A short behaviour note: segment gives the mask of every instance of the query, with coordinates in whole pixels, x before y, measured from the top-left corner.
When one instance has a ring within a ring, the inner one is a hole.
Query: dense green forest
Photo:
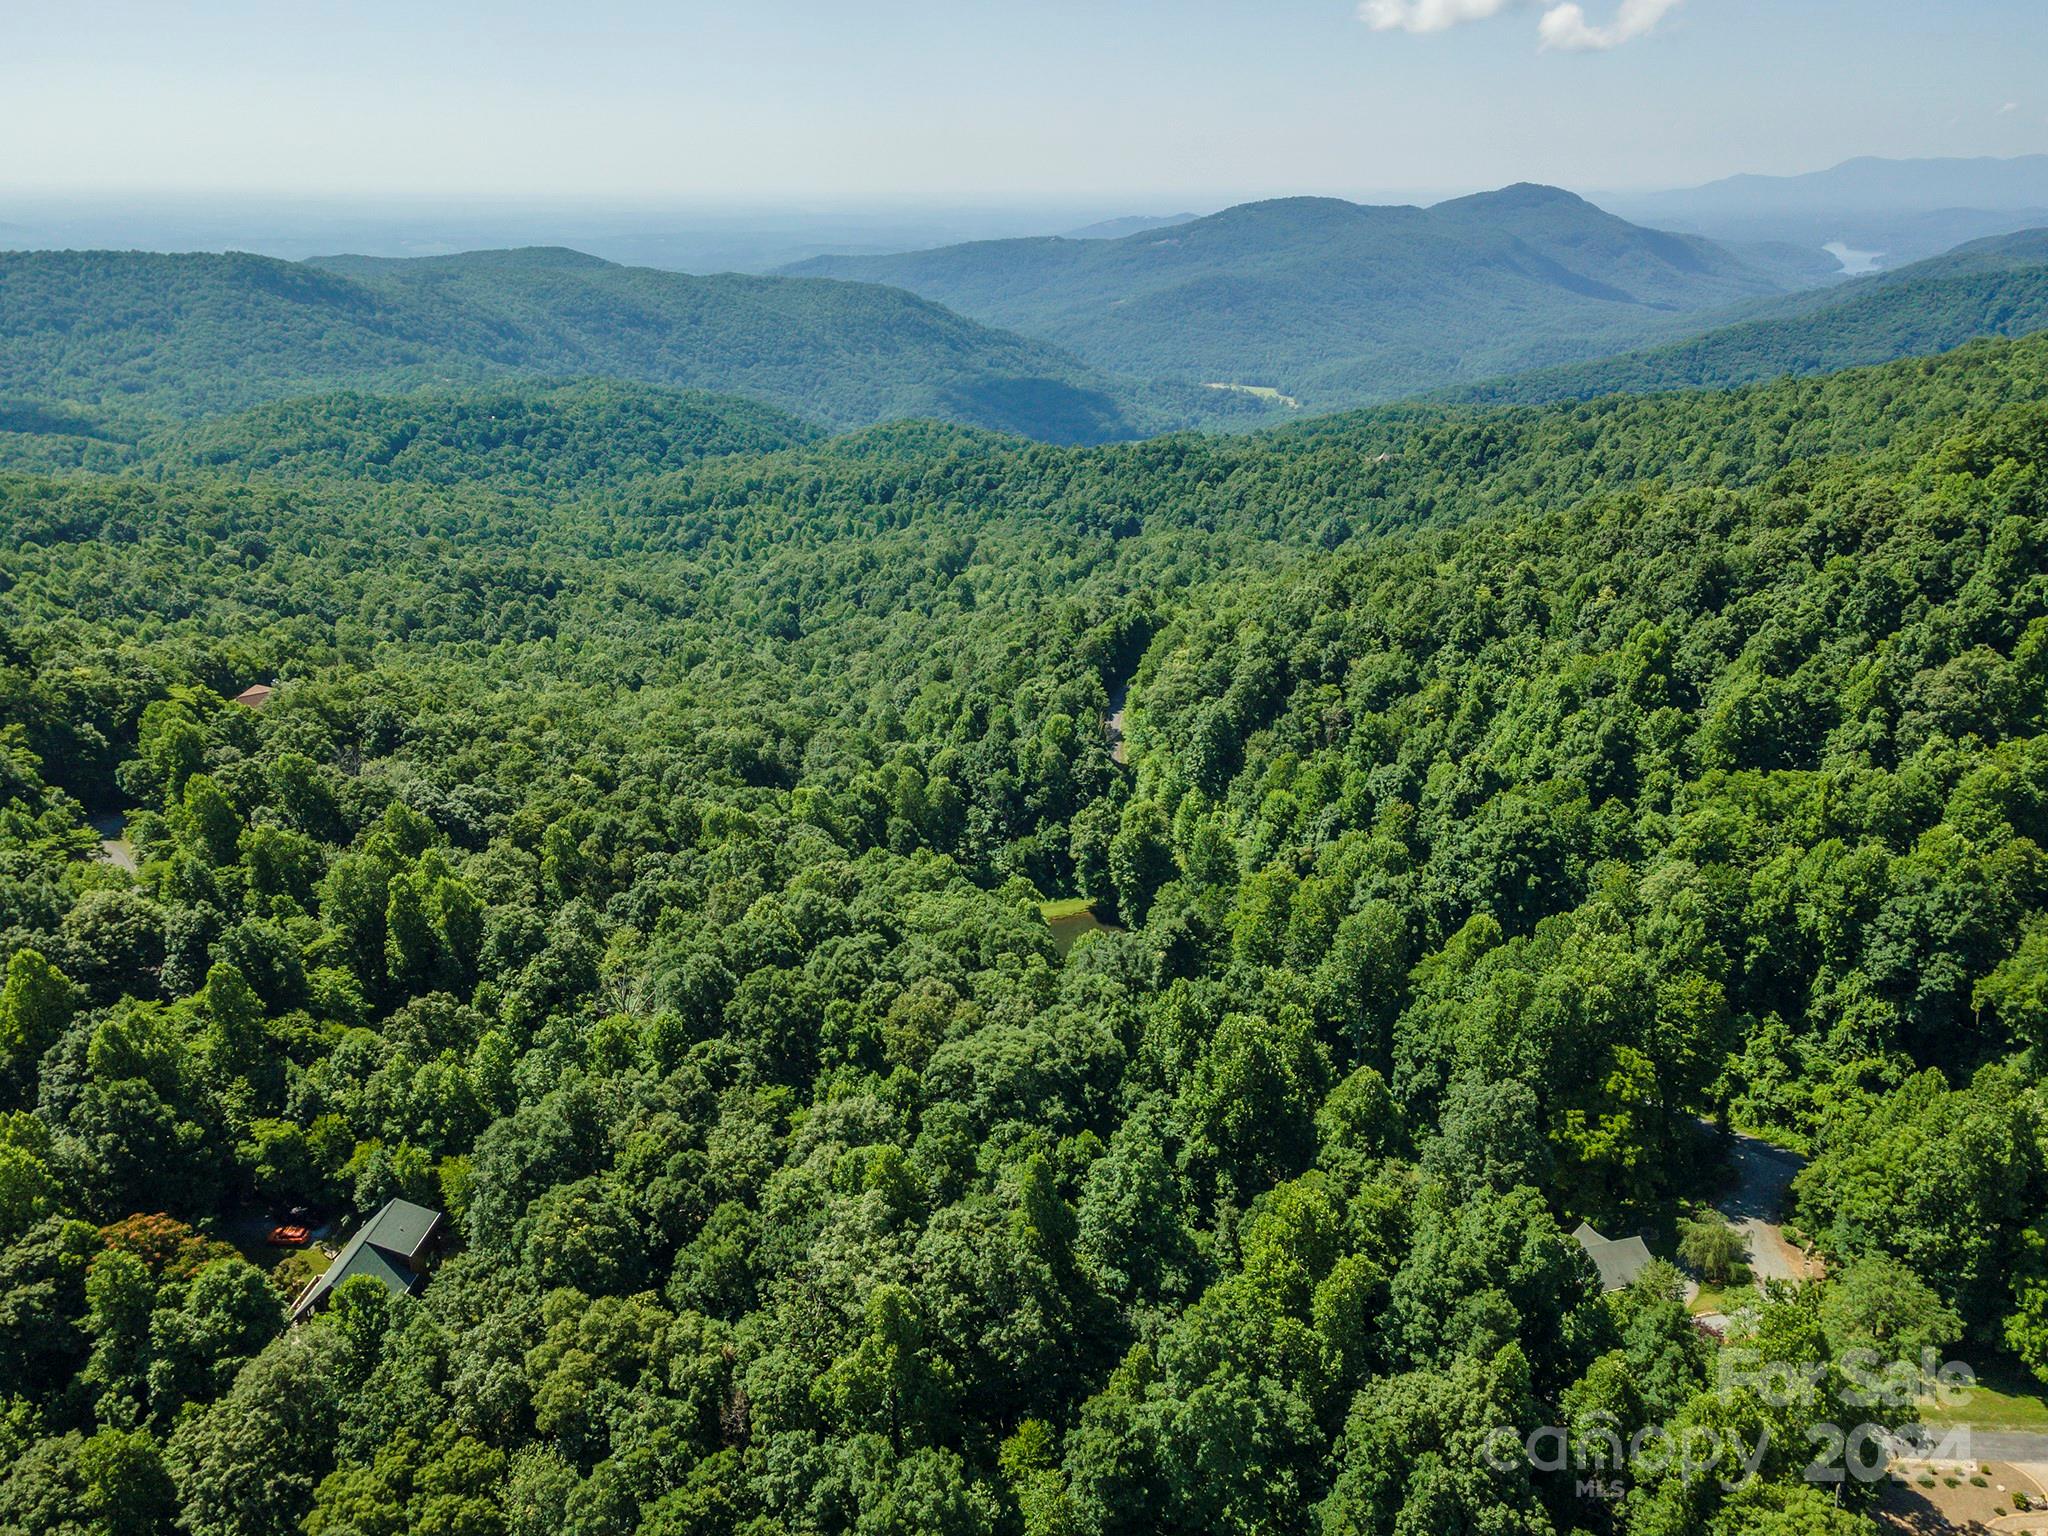
[[[275,479],[314,481],[329,477],[569,493],[674,470],[711,456],[767,453],[818,439],[819,428],[769,407],[730,397],[605,382],[584,382],[553,386],[505,386],[461,392],[425,391],[393,396],[347,393],[296,398],[165,434],[144,443],[134,457],[155,467],[212,468]]]
[[[77,252],[0,252],[0,420],[86,409],[99,434],[131,435],[140,427],[221,414],[278,399],[346,387],[384,391],[575,375],[745,395],[830,427],[848,428],[904,417],[935,417],[1061,442],[1097,442],[1258,413],[1254,403],[1208,392],[1110,379],[1047,346],[977,324],[904,292],[867,285],[734,276],[700,277],[616,265],[568,250],[532,249],[415,260],[334,259],[308,265],[252,256]]]
[[[1105,369],[1168,379],[1266,386],[1323,409],[1393,399],[1422,390],[1608,354],[1698,330],[1686,317],[1826,280],[1826,257],[1809,267],[1756,263],[1703,239],[1638,228],[1554,187],[1519,186],[1428,207],[1364,207],[1332,199],[1292,199],[1245,205],[1200,220],[1111,240],[1009,240],[880,257],[821,257],[789,269],[794,273],[876,282],[909,289],[970,316],[1054,343]]]
[[[0,512],[0,1532],[229,1536],[772,1536],[1252,1536],[1869,1536],[1870,1483],[1811,1481],[1811,1425],[1908,1422],[1912,1400],[1859,1401],[1857,1362],[2007,1355],[2048,1374],[2048,858],[2048,337],[1731,392],[1513,408],[1401,406],[1251,435],[1069,449],[925,422],[824,439],[764,408],[607,384],[334,395],[117,439],[58,407],[16,417]],[[1737,1127],[1807,1152],[1794,1198],[1829,1272],[1739,1309],[1727,1348],[1780,1374],[1728,1378],[1667,1264],[1609,1296],[1570,1230],[1581,1219],[1697,1254]],[[286,1324],[304,1269],[251,1236],[298,1207],[356,1223],[397,1196],[449,1213],[456,1240],[416,1296],[356,1278],[309,1322]],[[1645,1429],[1739,1439],[1756,1475],[1645,1454],[1603,1466],[1588,1498],[1583,1458]],[[1040,904],[1087,896],[1108,926],[1060,952]],[[1560,1471],[1491,1448],[1550,1424],[1582,1454]],[[116,813],[136,868],[101,857]],[[1126,755],[1104,731],[1127,687]]]

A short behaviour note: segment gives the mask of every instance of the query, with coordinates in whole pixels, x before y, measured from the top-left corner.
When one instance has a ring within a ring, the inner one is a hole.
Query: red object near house
[[[279,1225],[271,1229],[268,1239],[269,1245],[284,1247],[304,1247],[310,1240],[310,1232],[307,1227],[299,1225]]]

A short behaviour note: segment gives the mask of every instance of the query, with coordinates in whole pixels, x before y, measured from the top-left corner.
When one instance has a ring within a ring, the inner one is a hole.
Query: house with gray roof
[[[341,1251],[331,1266],[307,1288],[291,1311],[294,1323],[306,1320],[327,1303],[336,1287],[360,1274],[376,1277],[395,1295],[412,1293],[420,1285],[429,1259],[445,1226],[442,1213],[402,1199],[394,1199],[363,1224]]]
[[[1643,1238],[1636,1236],[1612,1240],[1604,1237],[1587,1223],[1582,1223],[1572,1235],[1593,1261],[1599,1274],[1603,1291],[1610,1293],[1625,1289],[1636,1281],[1654,1259]]]

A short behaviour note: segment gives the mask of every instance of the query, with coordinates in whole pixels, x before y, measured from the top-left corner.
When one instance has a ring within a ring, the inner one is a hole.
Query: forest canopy
[[[1808,1425],[1911,1419],[1852,1397],[1854,1361],[2003,1356],[2048,1376],[2048,479],[2048,339],[1728,392],[1534,407],[1398,406],[1256,435],[1069,449],[921,422],[829,438],[763,407],[587,382],[328,395],[52,455],[47,419],[0,440],[0,969],[0,1533],[959,1536],[1870,1533],[1871,1484],[1814,1484]],[[1758,1292],[1729,1322],[1733,1343],[1800,1376],[1792,1401],[1726,1379],[1668,1263],[1609,1295],[1573,1231],[1583,1221],[1715,1269],[1709,1217],[1736,1129],[1801,1152],[1793,1209],[1827,1278]],[[307,1270],[260,1235],[296,1211],[350,1230],[395,1198],[447,1213],[450,1247],[414,1294],[352,1279],[309,1321],[288,1322]],[[1760,1451],[1744,1484],[1623,1456],[1589,1500],[1576,1473],[1485,1454],[1494,1432],[1545,1426],[1580,1443],[1710,1427]],[[1042,908],[1087,901],[1101,928],[1062,952]]]

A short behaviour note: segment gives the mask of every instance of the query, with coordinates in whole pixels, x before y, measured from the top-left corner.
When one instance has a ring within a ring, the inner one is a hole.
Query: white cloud
[[[2019,110],[2019,104],[2014,101],[2006,101],[1999,109],[1999,115],[2009,115],[2015,113]]]
[[[1545,11],[1538,30],[1544,48],[1566,51],[1605,51],[1649,34],[1682,0],[1622,0],[1613,24],[1600,27],[1589,22],[1582,6],[1574,2],[1555,5]]]
[[[1582,4],[1552,0],[1359,0],[1358,18],[1375,31],[1440,32],[1467,22],[1490,19],[1523,2],[1544,6],[1538,34],[1544,48],[1566,51],[1596,51],[1609,49],[1649,34],[1683,0],[1621,0],[1613,23],[1603,26],[1591,22]]]
[[[1465,22],[1490,18],[1507,9],[1516,0],[1362,0],[1358,13],[1364,23],[1375,30],[1402,30],[1418,33],[1442,31]]]

